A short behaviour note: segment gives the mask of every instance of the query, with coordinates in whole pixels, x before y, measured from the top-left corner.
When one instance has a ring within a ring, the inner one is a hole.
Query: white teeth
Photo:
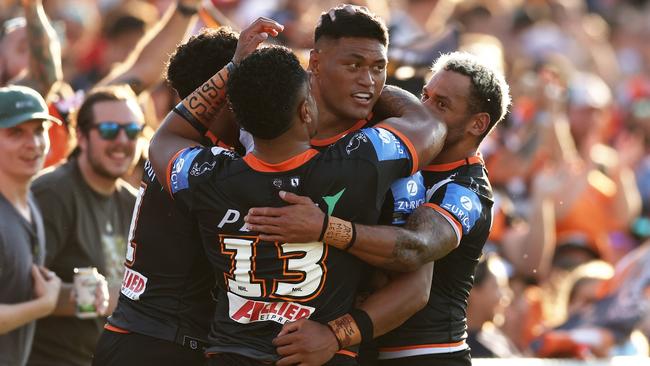
[[[362,92],[358,93],[354,93],[352,96],[356,98],[370,99],[372,95],[369,93],[365,93]]]

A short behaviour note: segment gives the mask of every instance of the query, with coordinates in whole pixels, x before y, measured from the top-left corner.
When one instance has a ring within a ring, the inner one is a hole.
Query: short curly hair
[[[233,57],[237,44],[239,35],[226,26],[217,29],[205,28],[198,34],[191,37],[185,44],[179,45],[167,63],[166,80],[177,92],[180,98],[185,98],[227,64]]]
[[[337,40],[344,37],[364,38],[377,39],[383,46],[388,46],[388,30],[383,20],[363,7],[353,6],[354,11],[349,11],[350,7],[341,5],[331,9],[329,12],[323,12],[314,33],[314,42],[318,42],[322,38],[327,38]]]
[[[509,87],[503,75],[486,64],[482,62],[479,58],[471,54],[464,52],[454,52],[441,55],[434,63],[432,67],[432,72],[436,73],[442,70],[451,71],[467,76],[471,82],[470,96],[468,102],[469,108],[471,113],[479,113],[484,112],[488,114],[490,118],[489,126],[480,138],[481,141],[496,125],[500,121],[505,117],[511,102]]]
[[[274,46],[257,50],[243,60],[230,76],[227,85],[227,94],[233,111],[240,126],[257,138],[266,139],[272,139],[279,136],[290,128],[301,96],[308,84],[309,79],[307,73],[302,67],[296,56],[288,48],[280,46]]]

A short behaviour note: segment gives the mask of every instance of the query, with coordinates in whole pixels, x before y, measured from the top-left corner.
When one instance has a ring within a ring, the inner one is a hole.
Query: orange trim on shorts
[[[427,348],[438,348],[457,347],[465,344],[465,340],[453,343],[431,344],[426,344],[409,346],[393,347],[381,347],[379,351],[386,352],[393,352],[398,351],[418,349]]]
[[[270,173],[275,172],[282,172],[291,170],[299,167],[318,154],[318,151],[314,149],[308,149],[308,150],[285,161],[275,164],[264,162],[251,153],[246,154],[243,159],[253,170],[260,172],[266,172]]]
[[[424,171],[430,171],[435,172],[448,171],[467,164],[468,165],[479,163],[484,165],[483,159],[480,154],[478,154],[471,157],[453,162],[449,163],[440,164],[436,164],[430,165],[422,169]]]
[[[108,323],[107,322],[104,326],[104,329],[117,333],[123,334],[127,334],[131,333],[130,331],[114,326]]]

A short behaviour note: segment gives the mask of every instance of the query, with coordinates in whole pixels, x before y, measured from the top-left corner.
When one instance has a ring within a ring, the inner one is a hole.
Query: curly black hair
[[[354,11],[350,11],[350,6],[344,6],[342,5],[331,9],[329,12],[322,13],[314,34],[314,41],[316,42],[323,37],[337,40],[343,37],[368,38],[375,39],[385,46],[388,46],[388,30],[383,20],[363,7],[354,7]],[[335,15],[333,20],[330,14]]]
[[[180,98],[184,98],[209,79],[232,59],[237,45],[239,35],[226,26],[216,29],[205,28],[198,34],[191,37],[186,43],[179,46],[171,56],[167,64],[166,80],[177,92]]]
[[[266,139],[276,138],[290,128],[301,96],[308,84],[308,75],[290,49],[280,46],[274,46],[257,50],[243,60],[230,76],[227,85],[227,94],[233,111],[240,126],[257,138]]]
[[[484,112],[488,114],[490,118],[489,126],[480,138],[479,142],[505,117],[511,102],[511,98],[509,92],[509,87],[503,75],[491,67],[484,63],[477,57],[471,54],[463,52],[455,52],[441,55],[434,63],[432,67],[433,74],[443,70],[452,71],[466,76],[470,79],[471,83],[470,97],[468,101],[470,113],[479,113]]]

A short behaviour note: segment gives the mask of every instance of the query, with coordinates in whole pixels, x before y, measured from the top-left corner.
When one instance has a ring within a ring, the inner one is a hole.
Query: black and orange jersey
[[[379,359],[393,359],[430,354],[449,353],[467,349],[466,338],[466,317],[467,299],[473,284],[474,272],[491,227],[493,198],[492,191],[484,164],[479,155],[453,163],[427,166],[422,172],[426,188],[427,206],[439,213],[448,221],[457,234],[459,246],[443,258],[435,262],[430,298],[427,305],[402,325],[379,339]]]
[[[243,220],[250,207],[285,205],[278,195],[279,189],[310,197],[326,213],[348,220],[365,224],[376,224],[384,197],[394,179],[411,175],[418,164],[410,158],[416,156],[410,143],[385,127],[374,127],[351,133],[321,153],[310,149],[280,164],[268,164],[249,154],[242,158],[225,149],[196,147],[181,150],[172,160],[167,175],[169,189],[177,200],[186,203],[197,219],[208,258],[214,268],[220,288],[216,311],[209,338],[211,346],[207,351],[235,353],[259,360],[273,361],[278,358],[272,342],[284,323],[306,317],[324,323],[347,313],[353,306],[363,266],[355,257],[321,242],[307,243],[261,242],[255,232],[248,231]]]
[[[215,303],[210,292],[215,285],[214,273],[204,254],[197,225],[186,207],[179,202],[175,202],[158,181],[148,161],[147,161],[131,224],[125,263],[125,272],[117,307],[108,320],[109,325],[125,330],[185,345],[191,348],[196,348],[206,341],[210,322],[214,313]]]
[[[421,172],[416,172],[412,176],[398,179],[392,183],[390,188],[387,193],[382,208],[379,223],[385,225],[404,225],[408,217],[414,210],[425,202],[425,191],[424,182]],[[381,122],[371,114],[368,118],[359,120],[348,129],[334,136],[323,139],[312,139],[311,142],[312,147],[320,151],[325,149],[340,139],[353,132],[364,128],[371,127]]]

